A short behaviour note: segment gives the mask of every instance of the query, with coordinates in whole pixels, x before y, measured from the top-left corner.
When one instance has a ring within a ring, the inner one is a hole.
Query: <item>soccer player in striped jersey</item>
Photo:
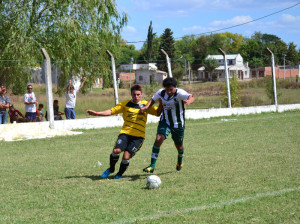
[[[87,110],[87,114],[95,116],[108,116],[117,114],[122,113],[123,117],[124,123],[112,152],[110,155],[110,167],[103,172],[101,176],[102,178],[106,178],[115,171],[115,166],[119,159],[121,152],[124,152],[123,155],[122,161],[120,165],[119,172],[116,174],[115,179],[120,179],[128,167],[129,165],[129,161],[142,146],[145,136],[145,130],[147,119],[147,113],[157,116],[159,116],[161,112],[162,106],[157,107],[151,106],[146,113],[139,113],[140,109],[146,105],[147,101],[142,100],[142,88],[138,85],[134,85],[131,89],[131,95],[132,99],[120,103],[108,110],[98,112],[91,110]]]
[[[187,106],[193,103],[194,99],[193,95],[180,88],[177,88],[177,81],[173,78],[166,78],[163,82],[163,89],[158,90],[152,98],[145,107],[141,108],[140,113],[146,112],[157,100],[161,99],[163,108],[161,116],[157,130],[157,134],[155,142],[152,149],[151,162],[150,166],[143,169],[143,171],[149,173],[153,173],[155,168],[156,163],[160,150],[161,145],[171,132],[172,138],[174,142],[178,152],[176,170],[180,171],[183,165],[182,161],[184,154],[184,148],[183,144],[185,124],[185,105]]]

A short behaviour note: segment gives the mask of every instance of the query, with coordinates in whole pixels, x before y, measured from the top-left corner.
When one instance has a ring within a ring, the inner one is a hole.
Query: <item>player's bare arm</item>
[[[148,108],[152,106],[155,102],[152,98],[148,101],[148,102],[146,106],[140,109],[139,113],[141,113],[141,114],[146,112]]]
[[[86,77],[83,77],[83,80],[79,88],[79,90],[82,88],[86,80]]]
[[[108,116],[112,115],[112,111],[110,109],[108,110],[97,112],[93,110],[89,110],[85,111],[90,115],[95,116]]]
[[[194,95],[189,95],[188,99],[187,100],[183,100],[184,104],[188,106],[194,102],[195,100],[193,96]]]

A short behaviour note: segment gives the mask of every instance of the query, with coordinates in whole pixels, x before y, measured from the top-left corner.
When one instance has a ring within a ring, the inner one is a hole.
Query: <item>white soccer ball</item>
[[[147,177],[146,182],[146,187],[149,189],[154,189],[159,188],[161,184],[161,180],[158,176],[154,175],[151,175]]]

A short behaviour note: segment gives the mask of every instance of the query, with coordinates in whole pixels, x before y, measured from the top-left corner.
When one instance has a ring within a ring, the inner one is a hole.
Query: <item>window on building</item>
[[[143,81],[143,76],[139,76],[139,81]]]

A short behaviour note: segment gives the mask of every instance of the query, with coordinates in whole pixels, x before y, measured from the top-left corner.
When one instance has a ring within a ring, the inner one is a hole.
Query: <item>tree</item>
[[[9,63],[0,65],[0,82],[9,86],[17,85],[20,83],[27,83],[31,76],[31,74],[23,68],[33,68],[37,64],[41,64],[43,60],[40,49],[45,48],[49,54],[53,63],[60,67],[61,74],[59,80],[59,85],[61,90],[66,84],[67,80],[70,76],[79,75],[91,74],[91,76],[102,74],[105,82],[109,80],[110,63],[105,52],[107,48],[114,53],[118,51],[118,47],[120,43],[120,31],[127,22],[127,15],[124,13],[120,14],[117,9],[115,0],[100,0],[96,1],[74,0],[67,1],[45,0],[31,0],[27,1],[7,0],[2,0],[0,6],[0,31],[1,35],[0,40],[0,60],[9,60]]]
[[[205,71],[209,73],[210,81],[213,81],[213,73],[215,70],[219,65],[217,61],[218,60],[216,60],[212,58],[208,58],[204,60],[203,66],[205,67]]]
[[[241,88],[238,81],[238,75],[235,74],[231,79],[230,82],[230,90],[231,106],[233,107],[237,107],[241,106]],[[226,85],[224,85],[224,89],[223,94],[224,95],[223,102],[227,107],[228,105],[228,99]]]
[[[175,54],[175,39],[174,41],[173,33],[170,28],[166,28],[161,36],[160,46],[159,47],[159,52],[161,48],[162,49],[168,54],[169,58],[174,58]],[[157,62],[158,68],[163,71],[167,71],[167,68],[165,56],[161,51],[160,53],[157,60]],[[172,67],[173,69],[173,64]]]
[[[291,65],[295,65],[299,64],[299,58],[300,58],[296,49],[296,45],[292,42],[288,44],[287,57],[287,63]]]
[[[148,63],[151,62],[151,58],[153,49],[153,41],[156,34],[157,33],[153,33],[152,21],[150,21],[150,24],[148,29],[147,40],[147,45],[146,56],[146,60]]]

